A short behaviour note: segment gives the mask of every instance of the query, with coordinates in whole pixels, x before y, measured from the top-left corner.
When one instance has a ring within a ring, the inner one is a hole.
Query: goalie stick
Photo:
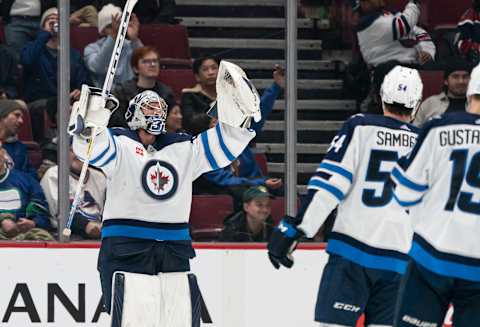
[[[103,107],[105,107],[108,96],[109,97],[119,60],[127,32],[130,19],[133,10],[138,0],[127,0],[122,14],[120,27],[116,39],[113,51],[102,90]],[[69,237],[71,234],[71,227],[73,220],[73,218],[79,202],[81,192],[90,160],[91,155],[98,127],[93,127],[88,146],[87,155],[82,166],[81,173],[79,177],[78,184],[65,228],[62,233],[65,237]]]

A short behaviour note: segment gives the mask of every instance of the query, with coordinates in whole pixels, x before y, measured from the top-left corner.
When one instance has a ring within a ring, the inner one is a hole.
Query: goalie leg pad
[[[121,272],[116,272],[113,281],[112,308],[112,322],[111,327],[123,327],[138,326],[165,327],[169,326],[184,327],[193,327],[200,326],[200,316],[204,317],[201,312],[207,312],[194,275],[183,272],[173,273],[160,273],[156,275],[149,275]]]

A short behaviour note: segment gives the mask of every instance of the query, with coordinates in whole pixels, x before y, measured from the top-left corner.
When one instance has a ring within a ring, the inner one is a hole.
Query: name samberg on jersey
[[[409,216],[393,199],[393,189],[388,177],[399,157],[408,153],[414,146],[417,135],[415,127],[395,119],[383,116],[358,114],[349,119],[334,139],[324,159],[309,183],[308,189],[315,193],[299,227],[309,237],[313,237],[330,212],[338,205],[337,216],[327,248],[328,252],[337,254],[366,267],[392,270],[403,273],[406,267],[406,254],[409,250],[412,233]]]

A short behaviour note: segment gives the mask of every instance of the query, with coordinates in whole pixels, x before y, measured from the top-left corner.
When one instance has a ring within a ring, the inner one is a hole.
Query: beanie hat
[[[122,11],[120,7],[115,6],[112,4],[108,4],[104,6],[103,6],[101,10],[98,13],[98,29],[99,33],[102,33],[103,29],[112,23],[112,16],[118,15],[122,15]]]
[[[473,68],[471,64],[461,58],[454,57],[450,59],[449,59],[444,70],[444,80],[447,80],[450,75],[451,74],[456,71],[465,71],[469,73],[471,72],[472,68]]]
[[[12,112],[16,110],[24,110],[24,109],[19,101],[7,99],[5,100],[0,100],[0,119],[2,119],[9,115]]]
[[[52,7],[52,8],[47,9],[43,14],[40,21],[40,27],[43,28],[44,24],[48,17],[55,14],[56,15],[58,15],[58,9],[56,7]]]

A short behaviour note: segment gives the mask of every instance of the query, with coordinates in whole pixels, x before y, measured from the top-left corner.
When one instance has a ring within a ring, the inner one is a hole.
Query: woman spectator
[[[113,92],[119,101],[119,107],[112,115],[109,123],[109,127],[128,127],[125,120],[125,114],[129,101],[136,95],[146,90],[152,90],[165,100],[170,111],[176,104],[172,90],[167,86],[157,80],[160,71],[159,62],[159,55],[156,49],[152,47],[147,46],[138,48],[133,51],[130,63],[136,77],[118,85]]]
[[[171,108],[169,107],[167,116],[166,125],[166,129],[168,133],[176,133],[181,132],[183,131],[182,126],[182,121],[183,117],[181,113],[180,106],[176,105]]]

